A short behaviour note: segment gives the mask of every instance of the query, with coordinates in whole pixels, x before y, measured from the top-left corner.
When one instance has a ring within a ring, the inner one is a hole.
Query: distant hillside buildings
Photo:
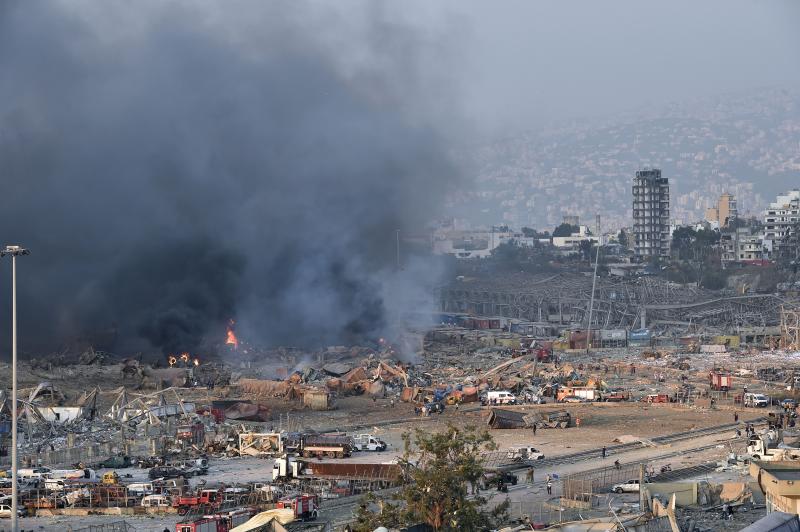
[[[661,169],[645,169],[636,172],[632,188],[633,196],[633,235],[635,256],[640,259],[648,259],[654,257],[668,257],[670,250],[670,202],[669,179],[661,176]]]
[[[738,219],[737,202],[734,194],[724,193],[720,196],[716,206],[706,210],[705,220],[692,226],[697,230],[720,230],[719,249],[722,265],[736,263],[766,264],[766,261],[784,258],[796,259],[800,252],[800,235],[794,236],[800,226],[800,190],[796,189],[779,195],[764,212],[761,221]],[[431,234],[433,253],[450,255],[463,259],[489,257],[498,246],[509,243],[524,247],[552,245],[555,250],[565,256],[578,251],[582,243],[587,241],[593,244],[615,242],[616,232],[605,236],[594,234],[573,215],[565,215],[562,221],[572,227],[571,234],[546,235],[528,231],[524,233],[505,226],[498,226],[488,229],[471,229],[467,226],[452,222],[440,226]],[[643,261],[656,257],[670,257],[671,232],[681,225],[670,223],[670,186],[668,178],[662,176],[660,169],[645,169],[637,172],[633,182],[633,226],[628,247],[632,249],[636,258]],[[625,247],[615,244],[621,251]]]

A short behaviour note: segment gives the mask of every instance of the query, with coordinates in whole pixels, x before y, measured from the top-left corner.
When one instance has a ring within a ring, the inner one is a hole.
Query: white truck
[[[744,407],[757,407],[762,408],[768,406],[770,402],[770,398],[764,394],[756,393],[746,393],[744,396]]]
[[[640,483],[638,479],[632,479],[622,483],[612,486],[612,491],[619,494],[624,493],[632,493],[640,491]]]
[[[746,450],[751,459],[761,461],[795,461],[800,460],[800,449],[787,446],[783,442],[781,432],[773,429],[764,434],[760,435],[755,434],[750,436]]]
[[[545,458],[544,454],[535,448],[530,446],[515,446],[510,448],[507,453],[507,459],[517,461],[541,460]]]
[[[486,405],[505,404],[517,404],[517,398],[511,392],[505,391],[488,391],[481,399],[482,404]]]
[[[359,434],[353,436],[354,446],[355,450],[362,451],[382,451],[386,450],[387,446],[386,442],[377,438],[371,434]]]
[[[50,477],[52,473],[52,469],[45,467],[37,467],[33,468],[26,468],[17,470],[18,477],[20,481],[24,481],[34,479],[42,479]]]

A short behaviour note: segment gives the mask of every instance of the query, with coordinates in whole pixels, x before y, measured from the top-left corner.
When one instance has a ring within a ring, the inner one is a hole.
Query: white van
[[[171,505],[169,498],[165,496],[161,495],[148,495],[142,498],[141,505],[142,507],[153,508],[161,508],[161,509],[170,507]]]
[[[747,393],[744,397],[744,405],[747,407],[767,407],[769,404],[769,397],[763,394],[755,393]]]
[[[150,495],[154,493],[154,488],[152,483],[132,483],[127,485],[127,490],[129,495],[135,496]]]
[[[481,399],[482,404],[486,405],[501,404],[516,404],[517,400],[515,396],[511,393],[507,391],[488,391]]]
[[[18,469],[18,477],[20,480],[41,479],[49,477],[53,471],[49,468],[45,467],[37,467],[35,468]]]

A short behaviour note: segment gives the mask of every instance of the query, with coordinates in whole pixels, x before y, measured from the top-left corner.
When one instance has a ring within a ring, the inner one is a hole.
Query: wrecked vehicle
[[[533,460],[541,460],[545,458],[544,454],[535,448],[530,446],[519,446],[510,448],[507,453],[507,458],[514,461]]]

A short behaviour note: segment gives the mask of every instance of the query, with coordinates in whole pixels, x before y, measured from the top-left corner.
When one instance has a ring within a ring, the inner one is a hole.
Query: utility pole
[[[601,245],[600,238],[600,215],[597,215],[598,244],[595,263],[592,283],[592,287],[588,317],[587,330],[586,349],[587,355],[590,351],[591,347],[591,329],[593,314],[593,307],[595,296],[595,292],[599,259]]]
[[[16,299],[16,260],[17,256],[30,254],[28,250],[15,245],[8,245],[4,250],[0,251],[0,257],[7,255],[12,255],[12,399],[12,429],[12,488],[11,531],[19,532],[18,515],[18,463],[17,420],[18,416],[17,401],[17,326]]]

